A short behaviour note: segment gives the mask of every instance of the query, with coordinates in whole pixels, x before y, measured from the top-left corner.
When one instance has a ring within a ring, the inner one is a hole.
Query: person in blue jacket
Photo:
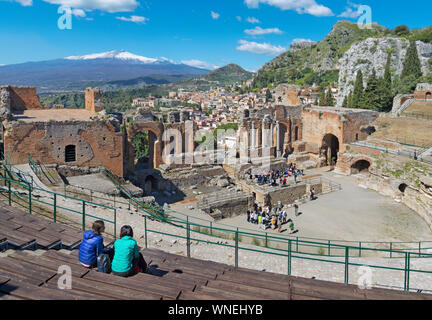
[[[83,239],[79,249],[79,260],[82,265],[87,268],[97,267],[97,259],[101,254],[108,253],[104,248],[103,242],[103,238],[101,235],[105,230],[105,226],[103,221],[98,220],[93,223],[92,230],[85,231],[83,235]]]

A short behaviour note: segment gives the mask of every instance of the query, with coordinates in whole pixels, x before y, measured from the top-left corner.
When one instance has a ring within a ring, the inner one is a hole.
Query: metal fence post
[[[190,230],[189,221],[189,217],[187,217],[187,243],[186,241],[187,249],[187,257],[191,258],[190,257]]]
[[[212,221],[210,221],[210,233],[211,237],[213,234],[213,230]]]
[[[30,187],[29,189],[29,194],[28,192],[29,198],[29,214],[32,214],[32,203],[31,199],[32,193]]]
[[[363,243],[359,242],[359,257],[363,256],[362,255],[362,244]]]
[[[11,183],[9,179],[8,181],[8,195],[9,205],[10,207],[12,202],[11,199]]]
[[[349,247],[346,247],[345,250],[345,281],[344,279],[345,284],[349,284]]]
[[[57,220],[57,218],[56,220],[57,212],[57,196],[55,192],[54,194],[54,202],[53,207],[54,205],[53,220],[55,224]]]
[[[237,229],[235,236],[235,267],[238,268],[238,257],[239,241],[239,234]]]
[[[145,236],[145,246],[146,250],[148,248],[147,231],[147,218],[144,214],[144,220]]]
[[[288,274],[290,277],[291,273],[291,267],[292,251],[292,240],[288,240]]]
[[[298,253],[299,244],[298,243],[298,239],[300,238],[296,237],[296,252]]]
[[[117,240],[117,211],[114,207],[114,239]]]
[[[405,267],[404,284],[404,291],[409,292],[409,288],[410,288],[409,284],[410,280],[409,278],[410,274],[410,252],[406,252],[405,255]]]
[[[331,240],[329,240],[328,243],[328,256],[332,255],[331,254]]]
[[[82,229],[84,232],[85,228],[85,201],[82,201]]]
[[[392,258],[392,247],[393,243],[391,241],[390,243],[390,258]]]

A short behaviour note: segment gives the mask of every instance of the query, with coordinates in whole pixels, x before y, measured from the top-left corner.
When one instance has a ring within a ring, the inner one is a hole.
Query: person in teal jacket
[[[119,240],[115,241],[114,246],[114,257],[112,263],[112,273],[117,276],[128,277],[132,276],[140,272],[144,273],[147,272],[147,265],[144,259],[139,250],[136,240],[133,239],[133,231],[130,226],[126,225],[121,228],[120,236]]]

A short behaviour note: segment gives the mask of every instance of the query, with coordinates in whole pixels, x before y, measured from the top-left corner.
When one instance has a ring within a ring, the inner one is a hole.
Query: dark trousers
[[[132,262],[132,268],[129,270],[125,272],[116,272],[112,271],[112,274],[123,277],[129,277],[137,274],[136,268],[138,265],[143,273],[147,272],[147,264],[144,259],[144,258],[141,253],[140,253],[138,258],[134,258]]]

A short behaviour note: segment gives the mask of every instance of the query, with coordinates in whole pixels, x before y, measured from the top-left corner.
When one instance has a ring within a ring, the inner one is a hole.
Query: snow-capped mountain
[[[7,84],[23,86],[36,86],[40,92],[70,90],[82,90],[89,86],[96,86],[103,87],[108,82],[141,78],[146,79],[143,84],[147,85],[165,83],[192,78],[207,73],[209,70],[173,61],[166,58],[150,58],[123,51],[114,50],[106,52],[90,54],[79,56],[70,56],[65,58],[47,61],[35,62],[29,62],[20,64],[1,66],[0,71],[0,84]]]
[[[133,54],[129,52],[123,51],[113,50],[107,52],[91,54],[87,55],[79,56],[72,56],[64,58],[70,60],[84,60],[107,59],[116,59],[125,61],[129,61],[140,62],[146,64],[150,64],[154,63],[161,62],[161,60],[146,57]]]

